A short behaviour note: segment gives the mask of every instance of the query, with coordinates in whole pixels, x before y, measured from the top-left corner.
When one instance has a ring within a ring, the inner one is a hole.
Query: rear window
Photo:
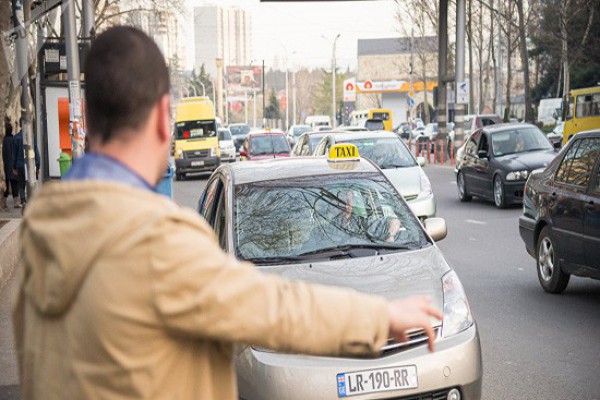
[[[384,125],[383,121],[379,120],[373,120],[375,119],[371,120],[367,120],[365,123],[365,128],[372,131],[377,130],[384,130]]]
[[[230,131],[225,129],[226,130],[219,130],[219,135],[218,133],[219,139],[220,140],[231,140],[231,135]]]
[[[386,113],[380,112],[374,112],[373,115],[373,119],[379,119],[383,121],[385,121],[389,120],[389,115],[386,111]]]
[[[250,141],[251,155],[261,155],[272,154],[285,153],[290,152],[290,148],[288,143],[285,137],[281,135],[263,135],[252,137]]]
[[[215,137],[217,134],[217,132],[215,120],[199,120],[197,121],[188,121],[180,122],[176,123],[175,128],[175,135],[176,139],[189,139],[207,137]]]
[[[228,128],[231,132],[231,134],[235,136],[240,135],[247,135],[250,131],[250,126],[246,125],[233,125]]]

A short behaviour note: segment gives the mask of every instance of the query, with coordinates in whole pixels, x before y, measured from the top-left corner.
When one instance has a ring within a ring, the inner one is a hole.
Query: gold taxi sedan
[[[343,286],[393,299],[414,295],[426,295],[432,299],[433,306],[443,310],[443,321],[432,321],[435,328],[435,352],[429,352],[425,332],[413,330],[405,343],[390,339],[376,356],[360,358],[324,357],[279,353],[264,348],[240,347],[235,358],[240,398],[248,400],[269,399],[315,399],[330,400],[348,397],[359,399],[398,399],[475,400],[481,397],[482,365],[479,335],[461,282],[434,242],[447,236],[444,219],[432,218],[420,223],[402,197],[378,167],[369,160],[357,157],[357,148],[352,145],[335,145],[329,154],[342,157],[300,157],[223,165],[212,175],[199,202],[199,211],[214,228],[222,248],[240,259],[250,261],[266,273],[278,274],[289,279],[336,286]]]

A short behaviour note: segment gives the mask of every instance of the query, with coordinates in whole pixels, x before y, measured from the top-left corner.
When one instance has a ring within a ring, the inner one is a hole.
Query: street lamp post
[[[337,115],[336,98],[336,45],[338,38],[342,35],[338,33],[333,41],[332,52],[332,123],[334,127],[337,121],[336,117]],[[327,39],[324,35],[323,38]]]

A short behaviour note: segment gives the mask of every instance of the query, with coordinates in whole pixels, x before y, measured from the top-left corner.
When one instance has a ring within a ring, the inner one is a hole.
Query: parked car
[[[541,131],[536,126],[528,124],[502,124],[488,126],[472,133],[461,150],[456,169],[458,193],[459,201],[468,202],[475,196],[493,201],[498,208],[504,208],[513,203],[522,201],[525,182],[532,171],[537,169],[546,167],[554,158],[556,154],[554,147]]]
[[[241,123],[229,124],[229,129],[232,135],[236,149],[239,152],[245,139],[247,134],[251,132],[251,128],[249,125]]]
[[[572,275],[600,279],[600,182],[598,161],[600,152],[600,129],[578,134],[566,144],[558,157],[543,170],[534,171],[529,178],[525,187],[523,214],[519,219],[519,232],[529,254],[536,259],[538,278],[543,289],[550,293],[562,293],[566,288]]]
[[[273,158],[290,157],[290,149],[289,144],[283,132],[278,130],[265,130],[249,133],[243,143],[240,153],[240,161],[249,161]]]

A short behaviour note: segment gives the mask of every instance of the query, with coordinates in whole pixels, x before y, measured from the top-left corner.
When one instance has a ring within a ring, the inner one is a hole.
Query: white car
[[[220,153],[220,162],[234,162],[236,159],[236,150],[232,136],[230,130],[226,128],[218,128],[218,134]]]

